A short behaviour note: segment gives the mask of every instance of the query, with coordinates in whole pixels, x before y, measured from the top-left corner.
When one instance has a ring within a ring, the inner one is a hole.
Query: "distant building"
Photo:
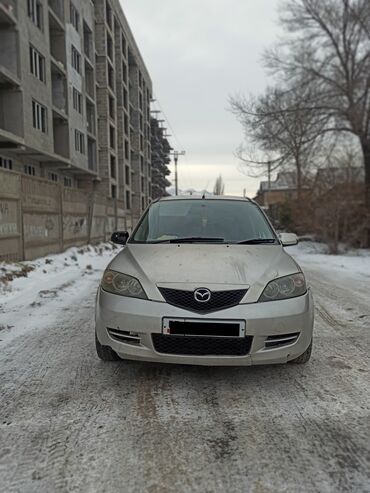
[[[320,169],[317,172],[313,184],[314,194],[319,195],[335,188],[347,184],[363,184],[365,179],[365,171],[363,167],[328,167]]]
[[[165,135],[165,129],[161,127],[160,122],[155,118],[151,118],[151,138],[152,160],[152,195],[153,199],[160,198],[169,195],[165,189],[171,185],[171,183],[166,177],[170,175],[170,171],[167,165],[171,162],[170,153],[172,149]]]
[[[183,190],[181,189],[178,190],[178,195],[183,196],[189,196],[202,197],[203,195],[207,197],[208,196],[213,196],[213,193],[206,190],[196,190],[192,188],[191,188]],[[169,195],[175,195],[175,187],[168,187],[167,191]]]
[[[270,182],[266,181],[261,181],[259,189],[255,198],[258,204],[267,209],[297,198],[297,181],[295,172],[281,172],[277,174],[276,180]]]

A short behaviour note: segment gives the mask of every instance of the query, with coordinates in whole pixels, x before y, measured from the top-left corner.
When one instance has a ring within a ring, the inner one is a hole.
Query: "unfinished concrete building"
[[[153,199],[160,198],[167,195],[166,188],[170,186],[170,183],[167,178],[170,174],[168,166],[171,160],[170,153],[172,149],[166,136],[166,129],[162,127],[157,118],[151,118],[151,136],[152,158],[152,193]]]
[[[151,178],[150,109],[152,86],[150,77],[118,0],[23,0],[0,0],[0,167],[57,182],[65,186],[97,191],[103,195],[123,201],[126,209],[138,216],[151,200],[152,192]]]

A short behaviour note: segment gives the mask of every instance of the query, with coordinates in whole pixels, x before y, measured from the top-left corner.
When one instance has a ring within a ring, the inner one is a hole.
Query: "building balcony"
[[[49,8],[56,17],[64,24],[64,2],[63,2],[59,0],[48,0]]]
[[[66,53],[65,38],[64,34],[56,34],[50,31],[50,48],[52,61],[55,65],[59,65],[59,69],[65,72],[66,64]]]
[[[51,64],[52,92],[52,99],[53,107],[58,111],[61,116],[67,118],[68,112],[68,101],[67,82],[66,73],[63,64],[60,62],[56,62],[52,57]]]
[[[0,0],[0,26],[14,26],[17,24],[16,11],[16,2],[13,0]]]
[[[11,71],[2,65],[0,63],[0,90],[15,88],[19,88],[21,86],[21,82],[19,78]]]
[[[68,121],[57,111],[53,110],[53,126],[54,148],[54,153],[66,159],[70,158],[69,132]]]
[[[86,107],[87,127],[87,131],[93,136],[97,135],[96,134],[96,122],[95,109],[95,105],[90,102],[86,99]]]
[[[2,130],[9,134],[12,134],[23,139],[24,135],[24,126],[23,103],[23,95],[22,91],[11,88],[9,89],[2,89],[0,92],[0,130]]]
[[[0,70],[2,74],[2,80],[7,79],[7,83],[17,82],[19,75],[19,58],[18,53],[19,33],[14,27],[7,27],[3,28],[0,24],[1,39],[0,37]]]
[[[87,143],[88,159],[88,166],[89,170],[96,172],[97,170],[97,153],[96,144],[95,140],[88,137]]]
[[[94,71],[88,63],[85,63],[85,88],[86,92],[90,99],[94,101],[95,99],[95,78]]]

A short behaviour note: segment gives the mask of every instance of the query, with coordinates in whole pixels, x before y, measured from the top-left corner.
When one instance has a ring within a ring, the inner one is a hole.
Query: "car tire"
[[[108,346],[103,346],[99,341],[96,335],[95,336],[96,351],[99,358],[103,361],[110,362],[114,361],[118,361],[121,359],[118,355],[113,349]]]
[[[309,361],[311,357],[313,344],[312,339],[311,342],[309,346],[303,354],[302,354],[298,357],[290,361],[289,362],[289,363],[296,364],[305,364]]]

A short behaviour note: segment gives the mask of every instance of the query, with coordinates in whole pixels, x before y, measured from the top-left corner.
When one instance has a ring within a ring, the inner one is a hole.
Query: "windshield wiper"
[[[204,243],[211,242],[224,243],[224,238],[208,237],[183,237],[185,238],[181,238],[173,239],[169,240],[170,243],[183,243],[202,242],[206,242]]]
[[[276,239],[272,238],[268,239],[264,238],[257,238],[253,239],[245,240],[237,242],[237,244],[253,245],[266,244],[272,244],[276,243]]]
[[[173,238],[165,240],[161,240],[150,242],[148,242],[154,244],[165,243],[192,243],[196,242],[203,243],[224,243],[224,238],[202,237],[185,237],[181,238]]]

